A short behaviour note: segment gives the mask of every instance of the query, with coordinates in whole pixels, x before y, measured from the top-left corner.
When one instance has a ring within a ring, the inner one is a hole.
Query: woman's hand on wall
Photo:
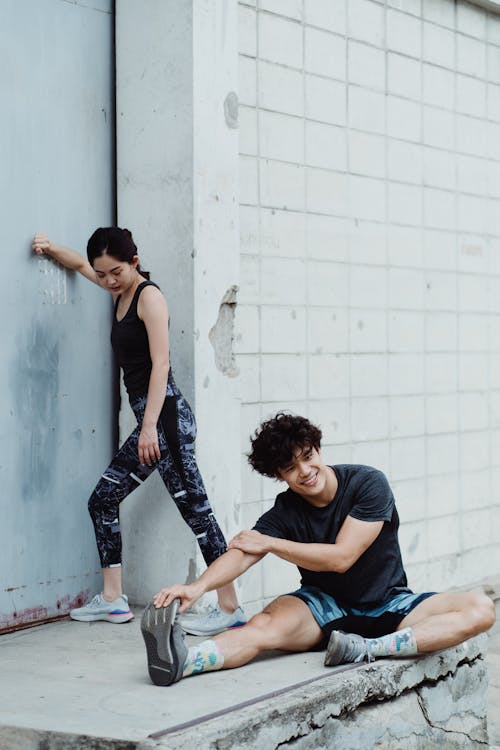
[[[39,232],[35,234],[34,240],[32,246],[33,251],[38,255],[49,254],[51,244],[48,235],[44,232]]]
[[[47,255],[51,257],[67,269],[78,272],[86,278],[99,286],[99,281],[91,265],[83,256],[71,249],[62,246],[50,240],[46,232],[39,232],[35,234],[32,246],[33,251],[39,256]]]

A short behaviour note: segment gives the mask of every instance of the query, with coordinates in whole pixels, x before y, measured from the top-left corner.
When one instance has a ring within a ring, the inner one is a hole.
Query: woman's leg
[[[168,448],[167,455],[159,461],[158,468],[161,476],[170,494],[174,500],[182,516],[195,535],[207,566],[225,552],[227,548],[224,536],[216,520],[208,499],[203,481],[196,462],[195,451],[196,423],[188,403],[183,396],[166,398],[160,417],[159,424],[164,434]],[[218,590],[217,595],[221,609],[225,612],[233,612],[238,606],[234,584],[230,583]]]
[[[121,568],[121,555],[122,545],[119,518],[119,505],[156,467],[139,464],[137,448],[139,431],[138,426],[121,447],[100,479],[89,500],[89,510],[94,526],[96,538],[104,578],[103,595],[106,600],[111,601],[122,595]]]
[[[110,602],[123,595],[122,584],[122,567],[120,563],[114,567],[102,568],[103,580],[103,595],[104,599]]]

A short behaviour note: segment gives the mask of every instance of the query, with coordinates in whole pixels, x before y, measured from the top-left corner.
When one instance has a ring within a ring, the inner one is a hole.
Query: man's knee
[[[286,632],[289,621],[294,619],[293,617],[287,618],[286,614],[278,604],[279,600],[277,600],[250,619],[245,627],[253,632],[258,639],[268,643],[272,643],[276,641],[280,641]],[[295,625],[299,626],[298,621]]]
[[[489,630],[494,624],[496,620],[495,606],[491,598],[483,593],[475,592],[470,592],[470,599],[471,597],[469,612],[473,623],[474,633],[480,633]]]
[[[472,591],[456,595],[458,598],[455,609],[460,612],[463,619],[464,626],[467,632],[467,637],[471,637],[478,634],[486,631],[492,627],[495,622],[495,607],[491,598],[481,592]]]
[[[304,651],[316,646],[322,638],[321,630],[306,604],[296,597],[286,595],[278,598],[269,604],[264,610],[253,617],[246,627],[251,632],[254,642],[264,649],[280,649],[290,651]]]
[[[245,641],[252,644],[261,650],[272,649],[276,647],[275,644],[279,639],[279,627],[277,627],[276,619],[268,612],[264,610],[255,615],[248,620],[247,624],[237,630],[238,632]]]
[[[246,626],[247,628],[251,628],[257,632],[268,633],[274,626],[273,618],[272,613],[264,610],[251,617]]]

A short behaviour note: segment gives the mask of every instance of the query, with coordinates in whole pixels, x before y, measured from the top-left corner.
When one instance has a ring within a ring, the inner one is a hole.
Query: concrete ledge
[[[251,705],[234,710],[229,707],[218,718],[197,717],[194,726],[178,730],[171,726],[142,738],[118,739],[60,732],[0,726],[0,747],[4,750],[97,750],[151,750],[155,748],[169,750],[192,750],[194,745],[201,750],[271,750],[288,744],[296,750],[337,747],[344,750],[380,747],[389,750],[430,748],[438,744],[443,748],[487,748],[487,672],[485,660],[488,638],[482,635],[456,647],[435,654],[414,659],[382,660],[345,671],[341,668],[325,671],[299,687],[291,687],[263,700],[255,699]],[[200,689],[210,689],[209,676],[189,680],[194,695]],[[175,687],[160,693],[167,699],[174,698]]]
[[[365,748],[429,748],[439,743],[442,748],[484,748],[488,746],[487,729],[487,671],[483,656],[487,648],[487,636],[483,635],[451,649],[418,659],[378,661],[352,671],[331,675],[311,685],[213,721],[209,721],[197,727],[196,744],[206,750],[262,750],[268,750],[292,743],[294,750],[337,746],[345,750]],[[193,728],[157,737],[158,746],[170,750],[186,750],[193,747]],[[152,745],[141,744],[141,750]]]

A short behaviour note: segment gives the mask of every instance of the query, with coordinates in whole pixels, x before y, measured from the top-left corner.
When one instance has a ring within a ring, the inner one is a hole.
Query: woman
[[[33,249],[37,255],[47,254],[67,268],[76,271],[112,294],[114,306],[111,340],[118,361],[123,370],[125,385],[138,425],[118,451],[99,481],[89,500],[89,510],[94,526],[103,573],[103,590],[86,605],[70,612],[72,619],[83,621],[103,620],[120,623],[134,618],[122,589],[121,560],[121,538],[119,522],[119,503],[156,469],[184,519],[195,534],[207,566],[227,549],[225,540],[211,509],[194,455],[195,421],[189,405],[175,384],[170,365],[168,328],[169,318],[166,301],[156,284],[149,280],[149,274],[141,270],[136,246],[128,229],[111,227],[97,229],[88,241],[87,250],[88,261],[74,251],[52,242],[44,232],[35,235]],[[245,622],[245,617],[238,605],[233,583],[218,589],[218,605],[202,615],[187,615],[182,623],[186,630],[195,634],[213,634]]]

